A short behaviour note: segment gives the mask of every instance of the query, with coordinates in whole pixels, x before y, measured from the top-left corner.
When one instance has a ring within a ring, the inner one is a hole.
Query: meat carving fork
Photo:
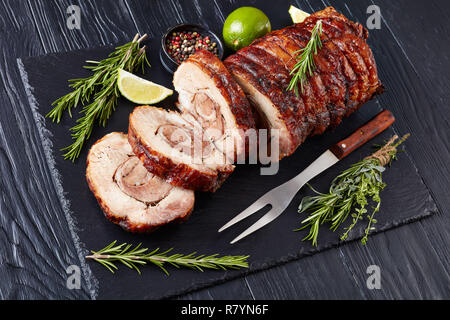
[[[271,205],[271,210],[250,227],[229,243],[233,244],[273,221],[283,213],[299,190],[309,181],[367,142],[385,130],[396,120],[390,111],[384,110],[348,137],[336,144],[326,151],[304,170],[300,174],[283,184],[266,193],[250,206],[231,220],[218,230],[221,232],[253,214],[268,205]]]

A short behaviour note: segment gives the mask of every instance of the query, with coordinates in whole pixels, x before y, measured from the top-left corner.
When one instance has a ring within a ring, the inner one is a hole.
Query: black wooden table
[[[354,242],[303,259],[180,297],[185,299],[450,299],[449,261],[450,225],[450,86],[448,75],[450,68],[450,3],[446,0],[382,0],[321,0],[273,1],[287,11],[290,3],[310,12],[332,5],[352,19],[365,24],[368,6],[377,4],[382,12],[381,29],[371,31],[370,43],[376,54],[390,55],[392,63],[379,73],[390,90],[377,100],[396,114],[395,130],[412,133],[406,155],[411,158],[438,207],[439,212],[432,217],[373,236],[366,246]],[[57,196],[53,177],[46,162],[41,141],[16,64],[16,58],[128,41],[137,32],[157,36],[170,25],[187,21],[201,23],[220,33],[225,17],[235,8],[245,5],[257,6],[257,1],[215,0],[194,1],[170,0],[73,1],[69,0],[1,0],[0,5],[0,163],[0,299],[95,299],[87,289],[71,290],[66,287],[66,267],[80,262],[60,201]],[[366,286],[369,265],[378,265],[381,271],[381,289],[371,290]],[[80,30],[67,28],[67,8],[73,4],[81,8]]]

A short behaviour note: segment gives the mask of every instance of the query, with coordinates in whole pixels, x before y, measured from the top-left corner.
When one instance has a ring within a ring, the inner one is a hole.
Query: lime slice
[[[118,76],[118,87],[122,95],[132,102],[139,104],[153,104],[161,101],[173,94],[173,91],[160,85],[156,84],[152,82],[141,78],[122,69],[119,69]]]
[[[310,14],[299,9],[292,5],[291,5],[288,11],[294,23],[300,23],[304,21]]]

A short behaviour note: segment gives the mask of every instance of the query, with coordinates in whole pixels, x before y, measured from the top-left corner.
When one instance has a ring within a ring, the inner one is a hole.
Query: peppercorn
[[[172,58],[179,63],[188,59],[190,55],[202,49],[207,50],[218,56],[218,52],[217,43],[211,40],[210,36],[203,36],[197,32],[187,31],[183,32],[173,32],[168,38],[166,42],[166,47],[169,54]]]

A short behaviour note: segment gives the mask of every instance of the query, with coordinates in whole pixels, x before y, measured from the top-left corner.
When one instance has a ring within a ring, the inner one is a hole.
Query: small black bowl
[[[168,72],[172,73],[176,70],[179,65],[169,54],[166,47],[166,41],[169,35],[175,32],[189,31],[196,32],[203,36],[209,36],[212,41],[217,43],[218,55],[219,59],[223,59],[224,50],[223,43],[217,35],[211,31],[200,25],[186,23],[174,26],[168,29],[162,37],[161,41],[160,58],[161,62],[165,68]]]

